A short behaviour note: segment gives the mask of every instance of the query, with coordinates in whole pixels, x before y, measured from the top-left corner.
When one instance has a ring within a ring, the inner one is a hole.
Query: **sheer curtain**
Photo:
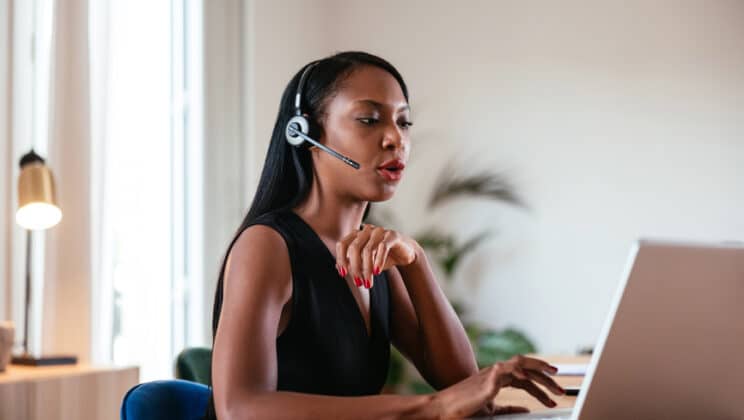
[[[34,279],[31,349],[37,353],[74,353],[84,362],[140,365],[142,380],[171,377],[175,355],[186,346],[207,345],[203,259],[204,155],[202,111],[202,13],[200,0],[37,0],[9,2],[0,0],[0,20],[12,23],[12,37],[0,37],[0,45],[12,44],[13,49],[0,63],[9,63],[7,74],[0,71],[0,83],[11,77],[9,112],[0,107],[0,117],[12,114],[12,121],[0,128],[10,141],[2,144],[2,195],[0,215],[8,228],[0,233],[3,242],[0,275],[10,278],[5,311],[19,325],[23,325],[23,270],[24,234],[12,222],[18,158],[34,145],[55,173],[59,203],[63,211],[63,222],[46,233],[46,244],[36,239],[35,261],[46,270]],[[30,106],[30,97],[35,97],[35,111]]]
[[[107,0],[92,3],[90,12],[91,86],[94,169],[97,175],[93,188],[96,218],[93,301],[93,352],[95,361],[141,366],[141,380],[147,380],[172,376],[174,357],[185,346],[204,345],[201,262],[202,161],[199,4],[195,1]]]
[[[10,90],[10,46],[11,41],[10,10],[8,0],[0,0],[0,319],[6,320],[10,318],[10,283],[11,275],[10,266],[11,262],[10,229],[12,225],[11,210],[12,172],[10,118],[9,106]]]
[[[3,32],[0,52],[4,69],[0,71],[0,83],[9,83],[4,86],[0,111],[5,110],[0,118],[0,125],[2,144],[3,183],[4,197],[0,202],[4,204],[3,219],[4,263],[1,267],[0,274],[7,283],[2,297],[7,303],[5,312],[16,323],[16,343],[22,342],[25,292],[25,233],[15,222],[16,196],[16,184],[19,171],[18,159],[33,147],[41,156],[49,156],[48,142],[52,24],[54,0],[31,0],[22,2],[3,0],[0,9],[3,15],[0,28]],[[33,294],[30,318],[31,332],[29,339],[30,350],[34,353],[42,351],[41,310],[44,303],[41,286],[44,276],[44,234],[34,232],[33,263]]]

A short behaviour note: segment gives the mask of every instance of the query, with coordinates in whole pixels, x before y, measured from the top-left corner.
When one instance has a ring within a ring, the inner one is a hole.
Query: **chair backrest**
[[[177,380],[163,380],[148,382],[137,385],[130,389],[124,397],[121,408],[121,420],[154,420],[159,419],[186,420],[194,420],[201,419],[205,413],[211,391],[206,385],[188,381],[175,379]]]
[[[210,385],[211,365],[211,359],[212,349],[204,347],[195,347],[191,348],[187,348],[180,352],[176,360],[176,365],[175,374],[176,378],[196,382],[207,385]]]

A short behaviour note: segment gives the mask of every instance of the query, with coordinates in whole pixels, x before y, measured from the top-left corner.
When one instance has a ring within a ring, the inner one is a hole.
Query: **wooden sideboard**
[[[135,367],[107,367],[84,365],[70,366],[29,367],[16,365],[8,365],[5,371],[0,373],[0,420],[42,420],[114,420],[119,418],[119,411],[124,394],[139,381],[139,369]]]

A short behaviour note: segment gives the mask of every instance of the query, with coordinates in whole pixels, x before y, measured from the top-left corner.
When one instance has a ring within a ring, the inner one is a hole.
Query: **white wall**
[[[571,352],[595,342],[633,240],[640,236],[704,239],[744,239],[744,170],[744,22],[744,3],[733,1],[663,1],[597,2],[473,1],[466,2],[329,0],[287,9],[285,2],[257,1],[255,17],[254,89],[246,94],[255,102],[255,131],[248,136],[253,171],[260,171],[282,89],[297,68],[308,61],[343,49],[360,49],[379,54],[397,66],[409,85],[414,120],[412,161],[397,196],[390,202],[409,234],[435,222],[464,236],[485,228],[495,229],[499,235],[466,261],[459,278],[475,305],[475,318],[496,327],[514,325],[529,333],[543,353]],[[438,168],[452,158],[474,168],[489,168],[509,174],[532,209],[526,212],[494,204],[473,202],[450,206],[430,215],[423,205]],[[255,176],[248,186],[249,196],[255,186]]]
[[[316,24],[323,10],[310,1],[296,2],[285,0],[232,0],[219,2],[205,2],[205,140],[205,246],[204,275],[206,286],[204,306],[207,310],[204,335],[211,342],[211,327],[214,292],[221,262],[232,237],[246,213],[251,202],[278,107],[281,92],[291,76],[299,67],[324,51],[325,36],[317,30]]]
[[[247,92],[252,105],[253,124],[247,125],[251,131],[247,133],[248,143],[248,153],[251,163],[248,175],[249,181],[247,187],[249,205],[261,172],[266,152],[277,115],[281,95],[292,76],[303,66],[312,60],[328,55],[329,46],[333,43],[328,13],[330,4],[327,0],[308,1],[304,0],[255,0],[253,18],[249,25],[252,29],[248,34],[251,50],[248,60],[247,72],[251,78],[252,91]]]
[[[211,309],[220,260],[230,236],[239,222],[243,199],[243,136],[241,87],[243,83],[242,20],[242,2],[235,0],[216,2],[204,2],[204,111],[204,172],[205,176],[204,199],[204,266],[205,292],[203,306],[206,310],[202,334],[211,344]]]

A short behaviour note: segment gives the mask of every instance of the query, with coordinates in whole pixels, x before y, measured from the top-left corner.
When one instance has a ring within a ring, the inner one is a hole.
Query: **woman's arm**
[[[413,396],[381,395],[358,397],[341,397],[277,391],[260,393],[243,391],[235,394],[235,402],[227,412],[217,410],[219,419],[350,419],[413,419],[436,418],[423,413],[432,399],[432,395]]]
[[[438,285],[422,247],[414,240],[397,232],[365,223],[362,230],[354,232],[337,243],[337,266],[347,268],[350,275],[367,279],[366,283],[373,286],[372,275],[387,270],[393,299],[392,328],[392,342],[414,363],[424,377],[433,387],[440,389],[458,382],[478,371],[474,355],[466,334],[456,314]]]
[[[281,314],[292,293],[290,263],[286,244],[278,233],[268,227],[257,225],[247,229],[236,242],[231,251],[227,262],[224,279],[223,305],[214,344],[212,373],[215,408],[220,419],[282,418],[392,418],[419,417],[420,410],[426,408],[433,396],[398,396],[334,397],[276,391],[277,381],[276,337],[280,331]]]
[[[212,362],[212,377],[215,408],[220,420],[264,418],[281,419],[349,418],[354,419],[411,419],[460,418],[474,413],[490,403],[501,387],[510,386],[522,388],[549,406],[555,405],[545,392],[534,384],[538,383],[546,386],[555,393],[563,392],[544,372],[557,370],[544,362],[527,358],[518,358],[486,368],[453,386],[431,395],[413,396],[380,395],[360,397],[336,397],[276,391],[277,379],[276,338],[282,327],[282,311],[291,298],[292,290],[290,262],[286,245],[279,234],[270,228],[258,225],[249,228],[241,234],[230,252],[225,271],[221,315],[215,339]],[[519,408],[503,407],[497,412],[509,412],[523,410]],[[413,301],[428,297],[431,292],[417,291],[420,296]],[[432,311],[424,302],[422,311]],[[420,278],[416,273],[409,280]]]
[[[392,341],[400,351],[414,363],[421,374],[434,388],[441,389],[456,383],[478,372],[474,353],[466,333],[458,317],[436,281],[425,253],[419,245],[412,241],[416,254],[414,262],[405,266],[390,268],[387,272],[393,301],[392,326]]]

